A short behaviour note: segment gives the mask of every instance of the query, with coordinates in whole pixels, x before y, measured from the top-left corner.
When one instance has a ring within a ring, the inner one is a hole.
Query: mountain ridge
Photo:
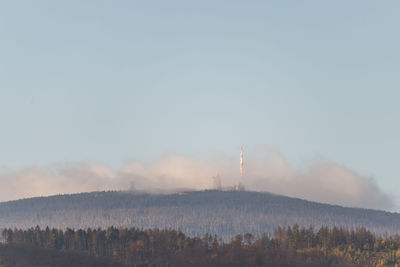
[[[316,228],[322,226],[340,226],[353,229],[362,226],[379,235],[393,235],[400,232],[400,213],[370,209],[345,207],[288,197],[265,192],[205,190],[203,191],[186,191],[170,194],[153,194],[136,191],[108,191],[48,196],[9,201],[0,203],[0,228],[12,227],[27,228],[38,225],[42,227],[71,228],[92,228],[113,226],[121,227],[180,229],[189,235],[217,234],[225,239],[229,239],[236,235],[248,232],[258,235],[265,233],[272,234],[276,227],[297,224],[307,227],[311,225]]]

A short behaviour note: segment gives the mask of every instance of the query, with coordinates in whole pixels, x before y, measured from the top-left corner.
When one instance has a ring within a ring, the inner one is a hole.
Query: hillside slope
[[[350,228],[363,226],[380,235],[400,233],[400,214],[382,211],[343,207],[318,203],[266,193],[242,191],[221,191],[209,190],[207,191],[196,191],[173,194],[149,194],[137,192],[97,192],[26,199],[0,203],[0,228],[28,228],[38,225],[42,227],[71,228],[92,228],[112,226],[147,228],[158,228],[179,229],[190,235],[202,235],[206,233],[216,234],[230,240],[235,234],[250,232],[254,234],[271,233],[278,226],[284,226],[296,224],[307,227],[311,225],[318,228],[322,226],[344,226]]]

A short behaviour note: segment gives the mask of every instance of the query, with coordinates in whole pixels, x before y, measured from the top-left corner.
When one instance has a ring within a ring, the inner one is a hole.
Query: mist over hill
[[[346,208],[339,206],[324,204],[267,193],[244,191],[229,191],[208,190],[173,193],[169,194],[152,194],[141,192],[114,191],[85,193],[32,198],[0,203],[0,228],[29,228],[37,225],[41,227],[72,228],[92,228],[114,226],[123,227],[179,229],[189,235],[217,234],[225,239],[229,239],[236,235],[248,232],[258,235],[265,233],[272,233],[276,227],[297,224],[307,227],[311,225],[316,228],[323,226],[343,226],[349,228],[365,227],[379,235],[400,233],[400,214],[376,210],[356,208]]]
[[[394,196],[384,191],[372,177],[364,176],[340,164],[324,159],[312,161],[310,165],[297,168],[293,167],[279,151],[273,149],[261,147],[246,155],[245,174],[243,178],[239,175],[237,158],[232,158],[222,153],[208,156],[208,160],[177,154],[165,155],[158,159],[145,162],[134,160],[128,162],[118,169],[114,169],[104,164],[79,162],[75,163],[58,163],[48,166],[34,167],[0,173],[0,201],[14,200],[23,198],[111,190],[117,191],[135,188],[146,192],[160,188],[169,191],[175,191],[179,188],[191,188],[187,191],[215,189],[221,186],[232,187],[242,182],[248,190],[260,192],[273,192],[277,194],[313,201],[348,207],[356,207],[378,209],[393,211],[399,210]],[[219,183],[215,184],[215,177],[219,177]]]

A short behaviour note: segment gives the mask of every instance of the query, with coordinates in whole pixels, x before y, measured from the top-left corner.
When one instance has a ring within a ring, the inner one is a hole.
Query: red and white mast
[[[243,179],[243,148],[241,145],[240,152],[240,175],[242,181]]]

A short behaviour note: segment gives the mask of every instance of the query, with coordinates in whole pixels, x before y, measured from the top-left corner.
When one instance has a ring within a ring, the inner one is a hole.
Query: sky
[[[152,165],[173,155],[182,155],[189,159],[209,162],[220,154],[229,159],[238,157],[240,145],[245,147],[245,156],[255,157],[259,147],[266,147],[297,172],[307,172],[322,162],[329,162],[357,176],[372,180],[379,190],[397,200],[400,186],[398,156],[400,145],[399,101],[400,97],[400,37],[398,33],[400,2],[394,1],[126,1],[12,1],[0,1],[0,184],[10,180],[15,174],[38,168],[53,168],[59,164],[99,164],[119,173],[134,161]]]

